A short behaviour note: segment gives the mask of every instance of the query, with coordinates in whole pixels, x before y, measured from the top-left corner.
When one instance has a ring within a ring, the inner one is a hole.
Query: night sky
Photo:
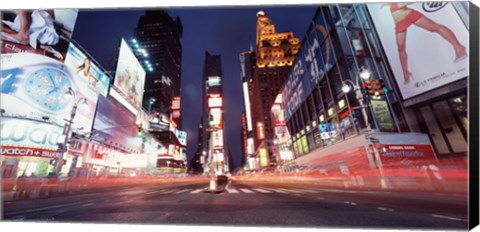
[[[250,43],[255,47],[256,13],[261,10],[265,12],[273,22],[277,32],[293,32],[295,37],[303,39],[309,23],[312,19],[317,8],[313,6],[265,7],[250,7],[174,8],[168,8],[169,16],[174,17],[179,16],[184,28],[183,35],[181,42],[183,47],[182,62],[182,82],[181,105],[183,113],[183,130],[188,133],[188,145],[187,152],[189,161],[193,156],[196,149],[198,128],[201,114],[201,93],[203,64],[205,51],[213,55],[221,54],[224,73],[224,108],[226,128],[226,138],[232,152],[235,167],[240,166],[241,154],[240,142],[241,116],[243,105],[243,98],[240,72],[239,53],[250,49]],[[101,65],[105,68],[110,68],[117,52],[119,45],[120,37],[132,38],[140,16],[144,14],[144,9],[137,8],[132,10],[118,10],[114,9],[104,10],[80,10],[72,38],[78,43]]]

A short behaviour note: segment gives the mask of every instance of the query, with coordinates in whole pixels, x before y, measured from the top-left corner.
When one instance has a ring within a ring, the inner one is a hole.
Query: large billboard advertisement
[[[186,146],[187,144],[187,132],[179,130],[178,129],[176,135],[179,141],[179,142],[182,146]]]
[[[140,152],[142,142],[141,138],[137,136],[138,131],[138,127],[136,123],[136,115],[133,114],[117,101],[110,96],[106,98],[99,94],[98,108],[94,123],[94,130],[95,132],[92,136],[93,139],[127,151],[136,152]]]
[[[222,97],[218,94],[214,94],[216,95],[210,95],[210,97],[208,99],[208,107],[210,108],[221,107],[223,106],[222,101]]]
[[[124,39],[121,40],[120,50],[115,77],[114,85],[119,88],[121,92],[127,96],[127,100],[131,103],[137,108],[141,108],[142,101],[146,74],[144,70],[136,57],[132,51],[129,47]]]
[[[367,4],[397,83],[404,99],[410,98],[468,76],[469,72],[469,62],[468,58],[469,44],[469,32],[456,11],[450,2],[434,2],[421,2],[417,3],[395,3]]]
[[[286,125],[286,123],[283,109],[281,99],[282,101],[282,94],[278,94],[276,98],[272,107],[271,112],[273,116],[273,120],[274,126],[279,126]]]
[[[213,147],[223,147],[223,130],[216,130],[212,132],[212,141]]]
[[[46,118],[51,122],[61,125],[66,124],[64,119],[68,119],[75,103],[79,103],[81,99],[86,99],[87,105],[79,104],[73,123],[73,131],[88,132],[91,130],[97,102],[98,96],[95,92],[88,88],[88,84],[61,62],[45,56],[29,53],[17,53],[15,54],[1,54],[1,107],[5,113],[27,118],[39,119]],[[73,92],[74,97],[66,92]]]
[[[55,158],[59,156],[57,152],[57,140],[63,131],[62,127],[38,121],[7,118],[3,118],[0,121],[1,143],[0,147],[2,156],[26,156],[50,158]]]
[[[72,43],[70,43],[66,57],[64,63],[72,70],[85,80],[89,85],[89,87],[99,94],[102,94],[103,96],[107,96],[108,91],[110,83],[110,77],[105,74],[97,65],[93,63],[91,58],[87,57],[79,48]]]
[[[209,118],[211,128],[222,128],[222,112],[221,108],[211,108],[210,111],[210,120]]]
[[[61,61],[65,58],[78,13],[78,9],[49,9],[47,10],[8,10],[2,11],[2,22],[3,26],[1,29],[0,39],[2,40],[2,53],[33,53],[47,56]]]

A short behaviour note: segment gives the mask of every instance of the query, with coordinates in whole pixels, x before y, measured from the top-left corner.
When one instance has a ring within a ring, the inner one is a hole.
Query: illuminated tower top
[[[300,47],[300,40],[294,37],[293,32],[277,33],[274,25],[270,18],[262,11],[257,12],[256,40],[257,54],[257,59],[256,63],[258,68],[271,67],[292,66]]]

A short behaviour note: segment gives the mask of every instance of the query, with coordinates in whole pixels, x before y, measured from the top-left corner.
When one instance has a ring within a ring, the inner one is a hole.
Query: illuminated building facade
[[[270,166],[275,165],[275,160],[272,156],[271,146],[273,145],[272,140],[274,137],[274,129],[270,111],[278,92],[284,83],[289,74],[300,47],[300,40],[294,36],[292,32],[281,33],[277,33],[274,24],[268,16],[263,11],[257,12],[256,37],[255,66],[251,80],[250,99],[252,127],[252,135],[254,143],[254,154],[257,154],[254,159],[258,159],[259,150],[262,146],[261,154],[267,154],[269,162],[263,162],[263,166]]]
[[[182,46],[180,39],[183,34],[183,27],[179,17],[172,19],[165,10],[147,10],[144,16],[140,17],[136,31],[136,35],[142,47],[148,50],[148,57],[152,65],[153,71],[147,74],[143,102],[144,109],[154,109],[170,113],[179,130],[182,128],[181,119],[180,99],[181,87],[181,74]],[[151,99],[155,99],[153,103]]]
[[[202,141],[202,154],[204,162],[203,169],[204,173],[210,173],[211,169],[218,175],[219,175],[229,172],[228,167],[228,161],[226,158],[227,144],[224,138],[225,126],[223,110],[223,72],[221,59],[221,55],[212,55],[206,50],[204,59],[203,82],[202,94],[203,98],[202,107],[203,111],[202,116],[202,124],[203,136],[201,137]]]

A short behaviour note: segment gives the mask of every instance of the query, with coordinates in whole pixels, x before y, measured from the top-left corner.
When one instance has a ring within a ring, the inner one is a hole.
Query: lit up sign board
[[[181,115],[180,110],[176,109],[178,110],[173,110],[172,113],[172,117],[175,118],[180,118]]]
[[[123,38],[121,42],[119,55],[115,77],[114,85],[122,91],[126,96],[128,101],[136,108],[141,108],[146,73],[136,57]]]
[[[110,96],[112,97],[124,106],[131,112],[136,115],[138,114],[138,110],[123,97],[113,88],[111,88],[110,91]]]
[[[253,130],[252,127],[251,113],[250,106],[250,100],[248,88],[248,84],[249,83],[245,82],[241,85],[243,85],[243,92],[245,105],[247,124],[247,129],[248,131],[252,131]]]
[[[212,141],[213,147],[223,147],[223,130],[217,130],[212,132]]]
[[[211,108],[218,107],[222,107],[222,98],[220,97],[210,97],[208,100],[208,106]]]
[[[261,148],[260,151],[260,164],[263,168],[264,167],[268,166],[269,160],[268,154],[268,150],[265,148]]]
[[[187,144],[187,132],[179,130],[177,130],[177,134],[176,135],[179,141],[182,146],[186,146]]]
[[[224,156],[223,149],[214,149],[213,152],[213,156],[214,154],[213,159],[214,163],[219,163],[224,162]]]
[[[221,77],[217,76],[209,76],[207,82],[207,83],[209,87],[215,86],[217,86],[221,85]]]
[[[16,53],[12,54],[1,54],[1,86],[0,99],[2,100],[1,107],[8,114],[13,114],[20,117],[37,119],[45,116],[49,117],[49,121],[62,125],[66,122],[63,120],[70,117],[70,113],[74,104],[85,98],[88,104],[80,104],[76,112],[76,116],[73,121],[75,130],[78,128],[83,128],[83,132],[89,132],[92,127],[97,103],[99,95],[90,88],[87,82],[62,63],[54,59],[42,55],[27,53]],[[65,94],[72,89],[74,96]]]
[[[222,110],[219,108],[213,108],[211,109],[210,110],[210,126],[213,128],[222,128]]]
[[[173,101],[172,102],[172,106],[171,108],[175,110],[176,109],[180,109],[180,99],[181,101],[180,97],[174,97]]]
[[[63,129],[62,127],[52,125],[46,123],[29,120],[24,120],[8,118],[3,118],[0,121],[1,143],[1,155],[10,156],[32,156],[39,157],[54,158],[58,156],[57,151],[57,140],[62,133]]]
[[[274,103],[272,107],[271,112],[273,116],[273,121],[275,126],[285,125],[286,124],[284,115],[284,111],[283,111],[281,99],[282,99],[282,94],[278,94]]]
[[[264,139],[265,137],[265,131],[264,124],[262,122],[258,122],[257,125],[257,135],[258,139]]]

